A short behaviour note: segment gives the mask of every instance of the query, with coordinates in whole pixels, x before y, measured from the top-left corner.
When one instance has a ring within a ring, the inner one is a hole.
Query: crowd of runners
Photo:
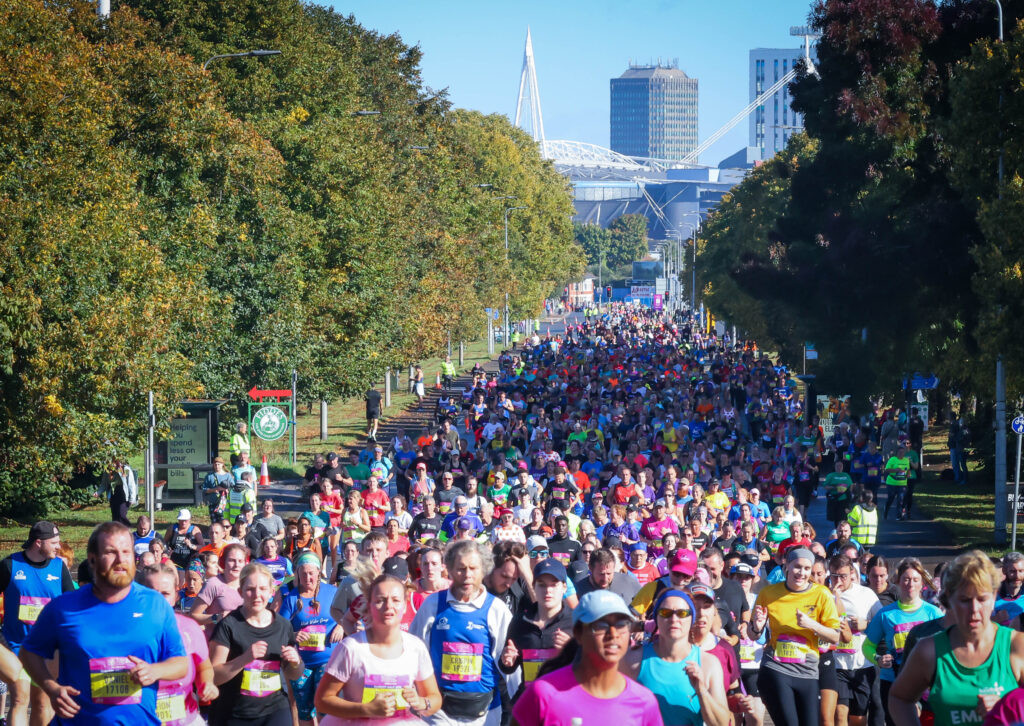
[[[792,376],[752,346],[707,334],[688,319],[616,305],[553,337],[534,334],[501,355],[497,374],[477,371],[464,391],[447,368],[435,426],[351,451],[317,456],[304,477],[310,506],[299,518],[281,518],[270,499],[256,500],[252,468],[241,449],[230,470],[219,460],[205,487],[211,524],[204,527],[185,509],[165,533],[141,516],[133,529],[115,521],[98,526],[89,540],[87,560],[76,566],[52,522],[36,523],[21,550],[0,563],[3,616],[0,674],[11,698],[10,723],[233,725],[342,724],[692,724],[799,725],[1015,724],[1024,720],[1024,637],[1022,631],[1024,555],[1010,553],[999,562],[975,551],[928,570],[915,558],[892,562],[873,552],[880,528],[902,526],[920,470],[920,423],[893,409],[856,419],[840,406],[825,427],[804,405]],[[830,531],[815,531],[806,512],[824,498]]]

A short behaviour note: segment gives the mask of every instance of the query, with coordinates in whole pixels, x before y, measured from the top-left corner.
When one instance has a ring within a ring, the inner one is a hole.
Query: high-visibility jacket
[[[227,514],[228,520],[233,524],[241,512],[242,506],[248,502],[255,512],[257,501],[255,489],[243,483],[236,483],[229,488]]]
[[[441,363],[441,370],[443,375],[453,378],[456,376],[456,369],[452,362],[445,361]]]
[[[857,504],[850,512],[847,519],[852,529],[852,538],[867,548],[874,546],[877,540],[878,523],[879,519],[877,506],[869,510]]]

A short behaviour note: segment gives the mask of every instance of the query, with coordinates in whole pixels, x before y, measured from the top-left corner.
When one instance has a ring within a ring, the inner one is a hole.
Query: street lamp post
[[[504,327],[503,344],[507,348],[509,340],[510,331],[509,320],[509,299],[508,280],[506,276],[505,285],[504,319],[503,323]],[[509,263],[509,246],[508,225],[509,213],[513,211],[526,209],[529,207],[523,206],[515,206],[513,207],[506,207],[504,213],[504,241],[506,265]]]
[[[208,69],[209,64],[214,61],[220,59],[232,58],[255,57],[263,57],[276,55],[280,55],[283,51],[277,50],[257,49],[243,52],[223,54],[214,55],[205,61],[202,67],[204,71]]]
[[[1006,421],[1005,378],[1002,355],[997,357],[996,372],[995,433],[995,515],[996,525],[994,534],[996,543],[1002,544],[1006,542],[1007,503],[1005,489],[1007,480],[1006,463]],[[999,98],[1000,150],[998,160],[998,198],[1002,200],[1004,169],[1004,150],[1002,144],[1001,116],[1003,100],[1003,94],[1001,89]],[[1000,0],[994,0],[998,11],[998,28],[1000,45],[1004,42],[1003,21],[1003,10]],[[1016,512],[1017,503],[1014,499],[1013,505]]]

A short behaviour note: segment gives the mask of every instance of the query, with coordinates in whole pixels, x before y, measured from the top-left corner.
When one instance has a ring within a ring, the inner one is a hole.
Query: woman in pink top
[[[189,657],[187,674],[184,678],[173,681],[160,681],[157,698],[157,714],[163,723],[178,726],[202,726],[206,723],[199,712],[199,703],[209,703],[218,697],[220,691],[213,682],[213,668],[209,658],[208,646],[203,630],[195,621],[183,614],[175,611],[175,616],[186,652]],[[168,564],[161,564],[146,569],[143,575],[143,584],[161,594],[173,607],[177,598],[178,575],[175,566]]]
[[[601,723],[637,726],[664,726],[657,700],[652,692],[619,672],[618,665],[629,649],[630,635],[634,620],[626,604],[619,595],[608,590],[595,590],[583,596],[573,614],[573,639],[566,644],[559,655],[541,667],[541,675],[526,688],[513,707],[513,723],[522,726],[571,726],[574,718],[592,719],[597,713]]]
[[[334,649],[316,693],[315,705],[318,712],[325,715],[320,726],[423,724],[422,718],[431,716],[440,708],[441,700],[431,660],[425,643],[400,629],[407,602],[405,583],[389,575],[380,575],[370,585],[365,610],[367,628],[346,638]]]
[[[190,611],[192,619],[205,626],[212,632],[212,628],[222,616],[238,608],[242,603],[242,598],[239,592],[240,584],[239,577],[248,560],[248,549],[242,544],[229,544],[222,552],[220,559],[223,570],[220,574],[208,579],[199,594]]]

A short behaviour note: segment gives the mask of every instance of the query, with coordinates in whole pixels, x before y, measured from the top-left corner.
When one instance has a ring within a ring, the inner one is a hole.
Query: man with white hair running
[[[434,666],[442,696],[442,707],[431,719],[431,723],[485,726],[499,725],[501,718],[499,687],[502,677],[498,665],[512,616],[507,606],[488,592],[482,583],[492,568],[493,561],[490,549],[472,540],[462,540],[450,544],[445,552],[445,562],[452,586],[431,595],[424,601],[408,631],[421,638],[427,646]]]

